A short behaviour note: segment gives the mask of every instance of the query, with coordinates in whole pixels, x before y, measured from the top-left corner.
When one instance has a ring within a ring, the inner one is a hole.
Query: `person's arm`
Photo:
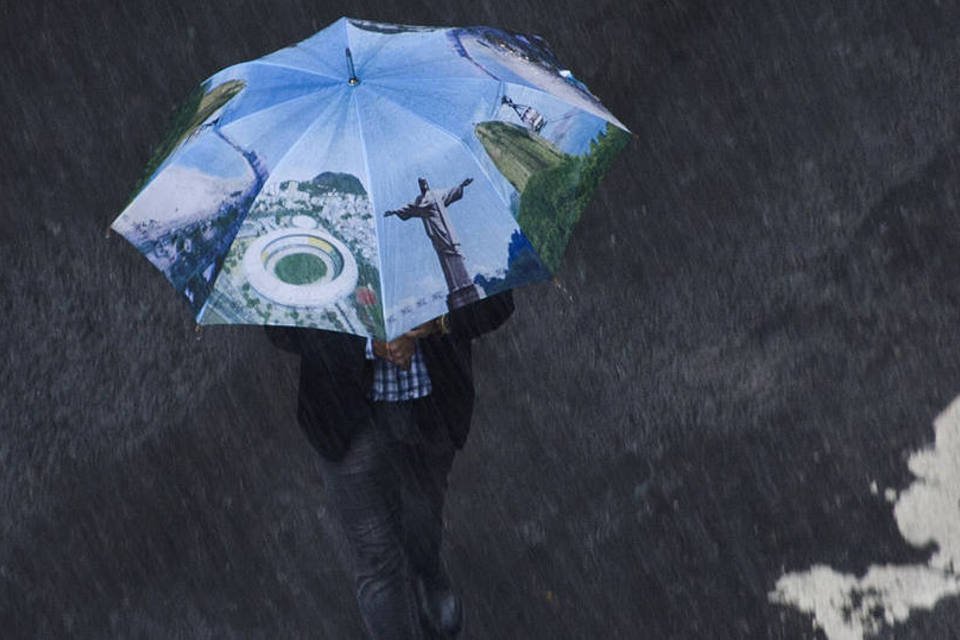
[[[508,319],[515,309],[511,289],[476,302],[456,309],[447,314],[445,323],[441,318],[441,328],[453,336],[466,339],[473,339],[498,328]]]
[[[402,344],[403,341],[399,338],[389,343],[381,340],[375,340],[367,337],[365,355],[366,359],[371,361],[379,358],[387,361],[405,370],[409,368],[414,346],[411,342],[411,349],[406,349],[407,345]]]
[[[366,387],[365,372],[367,365],[365,354],[365,338],[350,334],[314,329],[301,329],[298,338],[302,358],[300,371],[306,371],[312,392],[322,398],[340,398],[345,400],[349,398],[363,398],[363,393],[356,393]],[[348,412],[355,414],[362,413],[362,408],[351,403]]]
[[[384,346],[387,355],[382,355],[402,368],[407,369],[416,347],[416,340],[435,334],[447,334],[458,339],[471,340],[483,334],[494,330],[503,324],[513,312],[514,306],[512,291],[508,290],[501,293],[463,307],[421,325],[400,336]]]
[[[332,331],[317,329],[300,329],[298,335],[299,351],[305,359],[335,363],[345,368],[358,371],[362,369],[366,360],[365,351],[365,338],[355,335]]]
[[[310,328],[283,326],[265,326],[264,330],[268,338],[274,346],[285,351],[301,355],[305,358],[315,360],[320,358],[352,363],[358,360],[362,363],[366,359],[373,359],[375,349],[371,349],[369,357],[365,356],[363,339],[358,336]]]
[[[293,353],[299,353],[300,349],[297,337],[299,329],[293,327],[283,326],[265,326],[264,329],[268,338],[275,347]]]
[[[365,339],[360,336],[315,329],[299,329],[298,340],[301,354],[297,420],[306,428],[311,441],[325,455],[342,456],[349,440],[349,433],[363,424],[371,424],[373,417],[367,397],[370,387],[368,372],[370,364],[365,357]]]

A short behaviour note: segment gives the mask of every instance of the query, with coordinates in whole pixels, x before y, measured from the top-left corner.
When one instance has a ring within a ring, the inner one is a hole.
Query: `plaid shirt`
[[[368,339],[366,349],[366,357],[374,361],[374,375],[373,384],[370,394],[370,399],[374,401],[387,401],[391,402],[406,401],[424,397],[430,394],[432,390],[431,382],[420,347],[418,342],[409,370],[403,370],[387,360],[376,357],[373,352],[372,340]]]

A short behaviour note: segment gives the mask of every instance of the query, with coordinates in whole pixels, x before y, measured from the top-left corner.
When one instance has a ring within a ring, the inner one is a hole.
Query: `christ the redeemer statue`
[[[420,193],[413,202],[400,209],[387,211],[383,217],[395,215],[404,221],[416,216],[422,220],[425,231],[436,252],[450,292],[447,299],[449,309],[454,309],[480,299],[479,291],[466,272],[464,257],[459,249],[460,244],[457,240],[452,226],[447,216],[446,207],[462,198],[464,188],[472,182],[472,178],[468,178],[455,187],[447,189],[431,189],[426,179],[421,176],[418,180]]]

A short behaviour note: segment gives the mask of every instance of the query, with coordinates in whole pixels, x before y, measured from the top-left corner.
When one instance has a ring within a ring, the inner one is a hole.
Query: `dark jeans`
[[[442,531],[442,512],[447,482],[455,451],[446,428],[438,425],[431,416],[429,399],[398,403],[374,402],[374,424],[355,433],[345,457],[337,463],[322,459],[324,482],[333,510],[339,517],[351,551],[356,596],[363,621],[370,636],[376,640],[421,640],[426,632],[421,626],[416,593],[416,578],[433,579],[441,570],[439,555]]]

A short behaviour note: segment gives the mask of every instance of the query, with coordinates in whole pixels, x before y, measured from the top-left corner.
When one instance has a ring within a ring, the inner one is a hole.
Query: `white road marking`
[[[888,500],[895,501],[894,514],[901,533],[912,546],[922,547],[934,542],[938,549],[926,565],[872,565],[862,579],[850,574],[842,574],[825,565],[814,565],[808,571],[789,573],[781,577],[768,597],[771,602],[794,607],[813,616],[814,626],[823,630],[829,640],[860,640],[879,631],[883,626],[905,621],[914,609],[931,609],[943,598],[960,595],[960,396],[935,421],[936,438],[934,447],[921,450],[911,456],[908,466],[917,479],[899,495],[889,489],[884,493]]]

